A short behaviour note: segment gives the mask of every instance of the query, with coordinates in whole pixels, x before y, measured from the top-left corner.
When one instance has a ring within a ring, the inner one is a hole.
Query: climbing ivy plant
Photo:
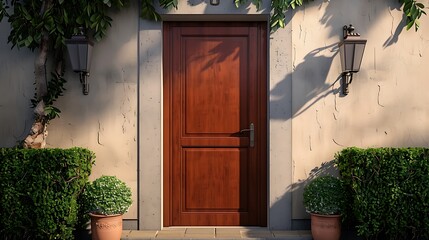
[[[290,9],[294,9],[299,6],[302,6],[306,2],[313,1],[315,0],[271,0],[271,16],[270,21],[271,27],[274,31],[280,27],[283,28],[285,24],[285,12]],[[408,31],[414,25],[416,32],[420,25],[419,20],[422,15],[427,13],[423,9],[425,8],[424,4],[420,3],[415,0],[398,0],[401,4],[407,23],[406,27]],[[247,2],[249,0],[234,0],[238,8],[242,4]],[[256,5],[257,7],[261,5],[262,0],[252,0],[252,3]]]
[[[271,30],[274,31],[285,26],[285,13],[290,9],[294,9],[297,7],[302,6],[306,2],[313,1],[315,0],[271,0],[271,13],[270,22]],[[401,4],[404,14],[407,23],[406,28],[408,30],[414,26],[416,31],[420,28],[420,24],[419,20],[423,13],[426,15],[426,13],[423,9],[425,8],[424,4],[415,0],[398,0]],[[161,18],[159,14],[155,10],[152,0],[143,0],[142,7],[142,17],[155,20],[160,20]],[[246,4],[250,1],[259,10],[262,4],[262,0],[232,0],[237,8],[242,5]],[[167,8],[171,7],[178,8],[178,0],[159,0],[160,7]]]
[[[158,21],[162,19],[158,12],[156,12],[154,5],[153,6],[154,2],[153,0],[142,0],[141,3],[141,17],[147,19]],[[177,9],[178,5],[178,0],[159,0],[158,2],[161,7],[165,9],[173,8]]]
[[[420,24],[419,20],[422,15],[422,14],[426,15],[426,13],[423,9],[425,8],[424,4],[421,3],[414,0],[399,0],[402,4],[405,17],[406,17],[407,23],[406,27],[408,31],[414,24],[416,32],[420,28]]]

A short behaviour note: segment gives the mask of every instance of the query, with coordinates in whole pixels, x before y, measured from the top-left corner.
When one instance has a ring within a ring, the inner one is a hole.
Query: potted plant
[[[341,215],[344,213],[346,205],[346,191],[340,179],[327,175],[323,176],[317,177],[306,186],[305,186],[303,195],[304,199],[304,206],[311,215],[311,227],[312,235],[314,240],[339,240],[341,236]]]
[[[92,240],[103,240],[107,239],[112,240],[119,240],[122,233],[122,215],[129,210],[132,203],[131,195],[131,189],[121,180],[114,176],[102,176],[87,185],[83,193],[83,200],[85,209],[89,214],[91,218],[91,224]]]

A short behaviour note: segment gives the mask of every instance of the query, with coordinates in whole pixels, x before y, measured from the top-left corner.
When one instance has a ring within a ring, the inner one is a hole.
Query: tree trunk
[[[35,75],[36,99],[38,103],[34,110],[35,118],[29,133],[23,142],[23,148],[44,148],[46,144],[46,139],[48,134],[47,127],[49,120],[46,115],[44,110],[45,106],[43,99],[46,95],[48,91],[47,84],[47,77],[46,66],[47,58],[49,50],[49,33],[45,30],[42,34],[42,38],[39,47],[39,52],[36,57],[34,65],[35,69],[34,73]],[[41,17],[52,5],[52,0],[45,0],[42,5],[40,13]]]
[[[23,147],[26,148],[44,148],[46,144],[46,139],[48,134],[47,127],[48,122],[48,118],[45,116],[44,111],[45,106],[43,100],[39,102],[34,111],[35,113],[35,118],[29,133],[25,139],[23,143]]]
[[[36,99],[40,102],[47,93],[47,82],[46,65],[47,57],[49,50],[49,33],[46,29],[42,33],[42,38],[39,47],[39,52],[35,60],[34,66],[35,68],[35,75],[36,95]],[[51,8],[53,0],[44,0],[41,7],[40,12],[40,16],[43,16],[47,10]]]

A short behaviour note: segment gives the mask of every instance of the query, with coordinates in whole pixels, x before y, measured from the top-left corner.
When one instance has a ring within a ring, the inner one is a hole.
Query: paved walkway
[[[280,240],[280,239],[287,240],[310,240],[312,239],[310,231],[271,231],[265,228],[167,228],[160,231],[146,231],[128,230],[124,230],[122,236],[121,240],[128,240],[165,239],[163,240],[172,239],[197,239],[201,240],[210,239],[226,239],[230,240],[237,239],[254,239],[263,240],[267,239]]]

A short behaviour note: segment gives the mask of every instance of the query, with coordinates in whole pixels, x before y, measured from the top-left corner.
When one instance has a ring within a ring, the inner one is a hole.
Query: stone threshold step
[[[124,230],[122,235],[121,240],[129,240],[166,239],[164,240],[171,239],[197,239],[201,240],[210,239],[226,239],[230,240],[235,239],[258,239],[263,240],[267,239],[278,240],[282,239],[285,240],[310,240],[312,239],[310,231],[272,231],[265,229],[230,228],[169,228],[158,231],[146,231],[128,230]]]

